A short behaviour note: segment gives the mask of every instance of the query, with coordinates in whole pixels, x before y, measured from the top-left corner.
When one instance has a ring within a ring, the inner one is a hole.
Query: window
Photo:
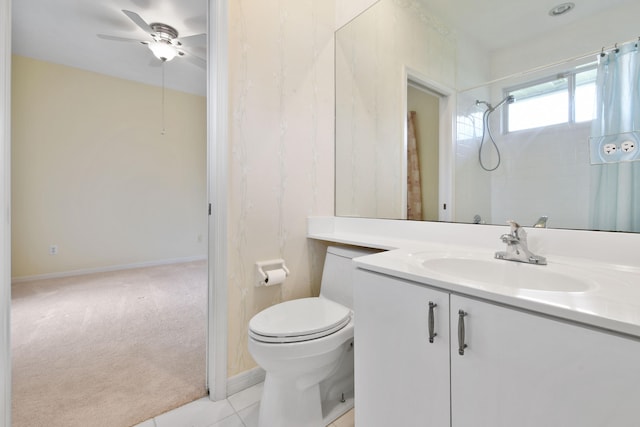
[[[507,90],[505,95],[513,95],[517,101],[508,105],[506,113],[507,132],[536,128],[565,123],[575,123],[589,121],[595,119],[596,83],[596,68],[590,68],[563,74]]]

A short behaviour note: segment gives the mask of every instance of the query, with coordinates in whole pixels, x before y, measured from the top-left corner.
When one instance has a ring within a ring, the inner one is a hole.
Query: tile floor
[[[259,403],[262,391],[262,383],[228,397],[225,401],[213,402],[206,397],[139,424],[134,427],[257,427]],[[354,410],[351,410],[327,427],[355,427]]]

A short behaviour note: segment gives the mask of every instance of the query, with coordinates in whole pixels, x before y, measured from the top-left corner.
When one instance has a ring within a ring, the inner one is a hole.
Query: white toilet
[[[374,253],[374,250],[336,247],[328,247],[323,272],[320,296],[288,301],[270,307],[255,315],[249,322],[249,351],[257,364],[267,372],[259,412],[259,427],[323,427],[340,413],[334,414],[345,406],[339,403],[353,398],[353,291],[352,274],[354,270],[352,258]]]

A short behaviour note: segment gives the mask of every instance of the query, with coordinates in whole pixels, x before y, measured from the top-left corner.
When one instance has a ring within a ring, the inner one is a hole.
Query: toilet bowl
[[[249,351],[256,362],[266,373],[259,414],[259,427],[322,427],[338,415],[334,409],[344,412],[351,407],[340,403],[353,396],[353,332],[354,318],[352,299],[353,258],[373,253],[374,250],[328,247],[325,262],[321,286],[320,296],[288,301],[272,306],[255,315],[249,323]]]

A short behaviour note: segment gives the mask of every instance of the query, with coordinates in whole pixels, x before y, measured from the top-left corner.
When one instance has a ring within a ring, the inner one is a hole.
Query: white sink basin
[[[436,274],[448,276],[459,281],[478,283],[503,286],[526,290],[552,292],[586,292],[596,287],[596,283],[583,276],[577,268],[568,266],[540,265],[532,265],[524,263],[510,261],[469,257],[443,256],[445,257],[429,257],[421,262],[422,267]]]

